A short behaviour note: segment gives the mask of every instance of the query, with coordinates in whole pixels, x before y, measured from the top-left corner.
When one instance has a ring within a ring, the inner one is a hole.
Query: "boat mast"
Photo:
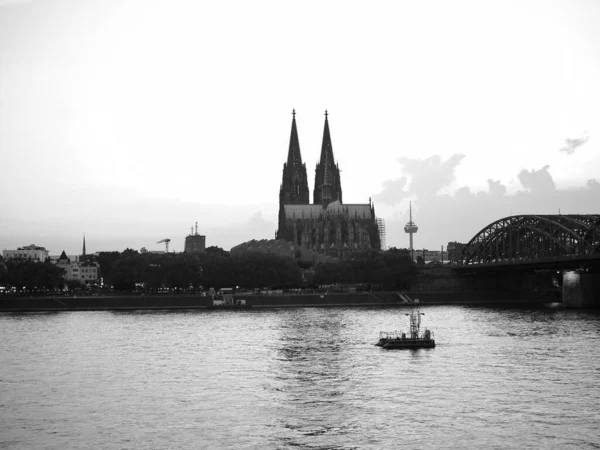
[[[425,313],[422,313],[411,311],[411,313],[406,315],[410,315],[410,329],[411,339],[417,339],[420,327],[421,318],[419,317]]]

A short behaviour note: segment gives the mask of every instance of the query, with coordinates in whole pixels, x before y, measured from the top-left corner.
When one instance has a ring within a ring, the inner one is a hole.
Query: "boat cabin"
[[[213,306],[246,306],[246,299],[235,299],[234,288],[221,288],[217,294],[213,296]]]

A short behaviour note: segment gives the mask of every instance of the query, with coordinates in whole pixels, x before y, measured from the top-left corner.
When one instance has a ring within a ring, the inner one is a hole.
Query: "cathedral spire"
[[[326,109],[322,146],[320,158],[316,168],[315,179],[314,203],[326,206],[333,201],[338,200],[342,203],[342,193],[340,175],[340,171],[334,159],[328,120],[328,113]]]
[[[293,109],[292,116],[293,114],[292,126],[290,138],[287,165],[291,167],[297,167],[302,165],[302,160],[299,142],[296,123],[295,116],[295,109]]]
[[[326,109],[325,114],[325,121],[320,159],[321,164],[325,163],[326,157],[329,161],[329,164],[332,165],[334,164],[334,159],[330,133],[328,121],[328,113]]]
[[[280,187],[279,206],[279,227],[276,235],[278,239],[285,239],[295,241],[296,239],[291,236],[289,231],[285,225],[286,218],[285,205],[309,205],[309,196],[308,179],[306,171],[306,167],[302,160],[295,117],[295,109],[291,114],[293,115],[287,162],[283,163],[282,182]]]
[[[326,186],[331,186],[330,174],[330,170],[326,170],[330,167],[329,152],[326,152],[324,156],[324,161],[323,161],[325,169],[324,174],[323,181],[323,185]]]
[[[330,166],[329,156],[329,152],[325,152],[324,159],[324,172],[322,188],[322,197],[324,205],[328,204],[331,200],[331,180],[329,168]]]
[[[86,248],[85,237],[85,233],[83,236],[83,243],[82,256],[86,257]]]

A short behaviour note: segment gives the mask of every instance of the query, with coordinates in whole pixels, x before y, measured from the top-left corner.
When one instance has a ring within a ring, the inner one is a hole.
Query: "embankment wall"
[[[59,297],[0,297],[0,311],[48,311],[65,310],[69,311],[86,310],[122,310],[145,309],[203,309],[212,306],[211,297],[192,295],[123,295],[121,296],[81,296]],[[311,307],[372,306],[399,306],[404,304],[395,292],[378,292],[374,293],[323,293],[235,296],[239,298],[245,298],[247,304],[255,308]],[[412,299],[419,299],[420,303],[431,304],[512,303],[517,302],[528,303],[542,300],[524,291],[502,291],[476,292],[454,291],[437,292],[433,291],[407,292]]]

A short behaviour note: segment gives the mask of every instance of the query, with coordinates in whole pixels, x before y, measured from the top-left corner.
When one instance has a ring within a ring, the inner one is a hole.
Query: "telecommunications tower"
[[[404,229],[405,233],[408,233],[410,237],[410,245],[409,250],[410,248],[411,252],[414,250],[413,243],[413,233],[417,233],[418,229],[417,225],[413,222],[412,217],[412,202],[410,202],[410,221],[405,225]]]

